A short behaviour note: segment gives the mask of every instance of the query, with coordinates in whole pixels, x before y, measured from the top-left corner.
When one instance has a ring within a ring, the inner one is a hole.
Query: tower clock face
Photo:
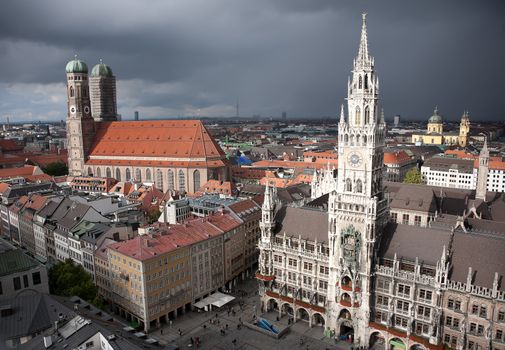
[[[348,163],[353,167],[357,167],[361,165],[362,163],[362,158],[360,154],[356,152],[352,152],[354,153],[350,153],[348,157]]]
[[[76,107],[72,105],[71,107],[70,105],[70,109],[69,109],[71,114],[75,114],[76,110]]]

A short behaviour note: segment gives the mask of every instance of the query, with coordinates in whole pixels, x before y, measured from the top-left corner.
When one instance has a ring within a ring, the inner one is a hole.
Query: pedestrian
[[[163,333],[163,329],[161,329],[160,332],[161,336]]]
[[[226,331],[228,328],[228,324],[226,324],[225,327]]]
[[[195,344],[194,343],[193,337],[190,338],[191,345]]]

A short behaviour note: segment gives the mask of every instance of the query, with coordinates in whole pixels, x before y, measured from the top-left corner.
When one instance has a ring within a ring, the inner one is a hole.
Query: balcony
[[[343,290],[348,291],[353,291],[352,284],[342,284],[341,287]],[[359,292],[362,290],[358,287],[355,287],[354,290],[355,292]]]
[[[351,303],[351,301],[345,299],[341,299],[340,302],[341,305],[347,307],[359,307],[360,305],[360,303],[359,302],[355,302],[353,306]]]
[[[268,281],[266,282],[274,280],[275,276],[267,275],[263,275],[258,272],[256,274],[256,278],[263,281]]]

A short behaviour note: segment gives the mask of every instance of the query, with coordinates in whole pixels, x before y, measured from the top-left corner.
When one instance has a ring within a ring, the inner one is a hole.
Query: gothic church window
[[[360,125],[361,123],[361,117],[360,108],[358,107],[356,107],[355,118],[355,123],[356,125]]]
[[[356,182],[356,192],[358,193],[362,193],[362,182],[359,178]]]
[[[151,171],[150,169],[146,169],[146,181],[151,181],[152,177],[151,179]]]
[[[72,87],[70,87],[70,97],[74,97],[74,88]]]
[[[193,173],[194,190],[196,193],[200,187],[200,174],[199,170],[195,170]]]
[[[89,176],[93,175],[93,172],[91,167],[88,167],[88,175],[91,175]]]
[[[185,179],[185,175],[183,169],[179,170],[178,178],[179,182],[179,190],[180,192],[184,192],[186,190]]]
[[[368,78],[367,74],[365,74],[364,85],[364,89],[368,89]]]
[[[167,178],[168,184],[168,189],[170,190],[174,190],[175,188],[174,174],[172,170],[169,169],[167,173],[168,179]]]
[[[161,170],[159,169],[157,169],[156,172],[156,184],[157,188],[164,190],[163,189],[163,175]]]
[[[358,88],[361,89],[362,87],[362,79],[361,74],[359,77]]]
[[[370,121],[370,110],[369,106],[366,106],[364,114],[365,116],[365,124],[368,124]]]
[[[111,170],[108,166],[106,169],[106,177],[110,178],[112,177],[111,172]]]
[[[116,168],[116,180],[121,181],[121,173],[119,168]]]
[[[131,173],[129,168],[127,168],[125,172],[126,176],[126,181],[129,181],[131,178]]]
[[[99,168],[97,168],[97,177],[101,177],[101,169]]]
[[[350,178],[346,179],[346,183],[345,188],[346,191],[351,192],[352,190],[352,183],[350,179],[348,179]]]
[[[139,181],[140,183],[142,180],[141,170],[140,168],[136,168],[135,171],[135,180]]]

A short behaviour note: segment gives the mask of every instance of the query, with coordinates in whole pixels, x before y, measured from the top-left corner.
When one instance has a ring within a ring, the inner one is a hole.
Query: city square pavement
[[[277,323],[276,318],[279,314],[272,312],[261,315],[259,298],[257,291],[258,285],[256,280],[250,278],[238,284],[231,294],[237,298],[229,305],[225,305],[220,309],[207,312],[188,312],[174,320],[169,324],[160,329],[150,332],[149,336],[159,340],[161,344],[176,344],[181,349],[196,347],[195,338],[199,339],[199,349],[221,349],[225,350],[238,349],[330,349],[336,349],[349,350],[351,345],[341,341],[337,343],[332,339],[324,337],[322,327],[309,328],[308,323],[303,321],[299,321],[289,327],[289,331],[279,339],[274,338],[244,326],[238,327],[242,322],[252,321],[255,314],[260,318],[264,318],[280,325],[288,326],[288,317],[284,316]]]

